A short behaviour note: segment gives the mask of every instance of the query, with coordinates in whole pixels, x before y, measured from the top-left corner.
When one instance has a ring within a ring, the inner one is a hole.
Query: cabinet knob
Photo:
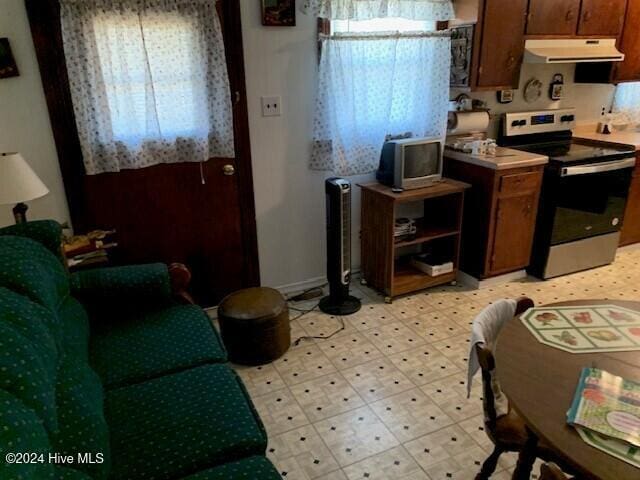
[[[231,164],[227,164],[223,166],[223,171],[224,175],[230,176],[235,174],[235,167]]]
[[[514,55],[510,55],[507,60],[507,67],[509,67],[509,68],[514,66],[516,60]]]
[[[590,20],[592,17],[592,15],[590,11],[586,11],[583,16],[583,19],[586,23],[586,21],[590,21]]]
[[[573,9],[569,9],[566,14],[566,21],[569,22],[573,21],[574,19],[575,18]]]

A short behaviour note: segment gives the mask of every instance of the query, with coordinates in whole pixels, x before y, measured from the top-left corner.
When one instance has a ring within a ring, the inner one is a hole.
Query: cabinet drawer
[[[500,178],[500,186],[499,190],[501,194],[515,194],[538,189],[541,181],[542,172],[532,172],[528,173],[524,173],[508,175],[505,175]]]

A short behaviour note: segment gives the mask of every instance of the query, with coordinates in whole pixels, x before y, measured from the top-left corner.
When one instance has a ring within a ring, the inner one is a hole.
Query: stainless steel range
[[[632,149],[597,145],[574,140],[571,130],[576,124],[575,109],[558,109],[504,114],[498,141],[500,145],[548,156],[550,160],[545,170],[531,263],[528,273],[546,279],[611,263],[614,259],[619,239],[633,168],[635,164],[635,153]]]

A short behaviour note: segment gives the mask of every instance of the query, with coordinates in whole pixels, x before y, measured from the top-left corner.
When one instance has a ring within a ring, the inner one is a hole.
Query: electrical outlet
[[[262,112],[262,116],[266,117],[269,116],[281,116],[281,96],[261,96]]]

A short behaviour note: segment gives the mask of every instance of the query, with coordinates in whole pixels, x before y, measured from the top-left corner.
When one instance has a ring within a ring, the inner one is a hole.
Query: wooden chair
[[[569,480],[569,477],[565,475],[559,467],[555,463],[549,462],[551,463],[546,463],[541,466],[539,480]]]
[[[494,444],[494,450],[483,464],[481,470],[476,476],[476,480],[488,480],[495,471],[500,455],[505,452],[520,452],[530,438],[529,433],[523,420],[515,411],[510,408],[507,414],[497,418],[494,394],[492,387],[492,375],[495,369],[495,359],[490,348],[479,343],[476,348],[482,373],[483,389],[483,404],[485,420],[485,431]],[[557,460],[555,455],[551,449],[540,441],[536,448],[536,457],[546,460]],[[518,299],[515,315],[519,315],[535,305],[530,298],[523,297]]]

